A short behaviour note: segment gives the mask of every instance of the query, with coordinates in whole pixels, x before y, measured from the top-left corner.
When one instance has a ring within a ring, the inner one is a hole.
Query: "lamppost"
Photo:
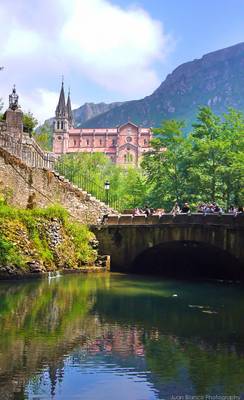
[[[110,182],[108,180],[104,183],[104,187],[106,195],[106,204],[109,205],[109,196]]]

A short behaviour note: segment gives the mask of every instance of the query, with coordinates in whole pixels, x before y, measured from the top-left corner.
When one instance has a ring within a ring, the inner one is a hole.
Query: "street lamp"
[[[106,203],[108,206],[109,200],[108,202],[109,196],[110,182],[108,180],[104,183],[104,187],[106,195]]]

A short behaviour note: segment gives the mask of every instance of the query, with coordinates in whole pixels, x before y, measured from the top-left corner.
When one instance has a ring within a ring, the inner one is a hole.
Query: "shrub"
[[[66,223],[66,228],[71,237],[72,242],[74,243],[75,249],[75,254],[79,264],[83,264],[90,263],[94,262],[97,256],[97,252],[93,250],[90,244],[90,240],[91,240],[95,237],[93,233],[90,232],[87,226],[74,222],[70,223]]]
[[[25,262],[23,258],[19,253],[14,244],[10,242],[1,236],[0,237],[0,264],[3,266],[16,266],[24,268]]]

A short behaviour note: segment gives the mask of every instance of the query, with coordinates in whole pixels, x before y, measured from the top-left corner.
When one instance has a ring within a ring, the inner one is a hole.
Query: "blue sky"
[[[61,75],[64,74],[66,88],[70,85],[74,107],[86,102],[115,101],[141,98],[151,93],[172,70],[182,63],[198,58],[207,53],[219,49],[244,41],[244,0],[88,0],[15,0],[14,3],[7,0],[1,0],[0,9],[0,34],[2,39],[0,44],[1,56],[0,65],[4,65],[4,71],[0,73],[0,95],[7,103],[7,96],[14,82],[17,86],[23,109],[32,111],[40,121],[53,115],[60,85]]]

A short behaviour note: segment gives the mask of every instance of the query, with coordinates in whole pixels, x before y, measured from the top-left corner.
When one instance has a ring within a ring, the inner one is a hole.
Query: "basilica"
[[[58,103],[56,110],[53,128],[53,152],[58,156],[63,154],[83,152],[88,153],[100,152],[106,154],[115,164],[124,164],[137,166],[143,153],[150,150],[150,141],[152,138],[152,132],[150,128],[143,128],[136,125],[129,121],[118,127],[104,128],[75,128],[72,112],[70,92],[66,103],[63,82],[62,84]]]

